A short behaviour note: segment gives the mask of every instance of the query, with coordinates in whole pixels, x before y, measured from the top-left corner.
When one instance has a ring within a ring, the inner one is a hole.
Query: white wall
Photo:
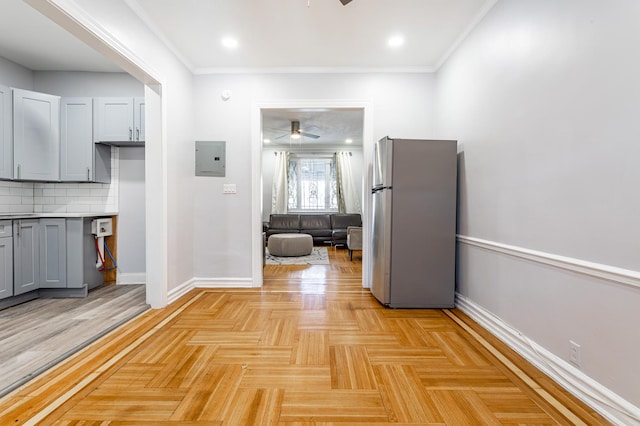
[[[460,139],[464,151],[460,156],[458,233],[486,241],[484,248],[459,242],[459,273],[457,290],[472,302],[483,307],[560,358],[568,361],[570,352],[569,339],[581,345],[582,371],[635,405],[640,405],[639,369],[640,347],[636,325],[640,323],[640,279],[630,278],[631,286],[614,279],[599,279],[575,272],[574,267],[562,268],[530,260],[519,254],[523,249],[541,252],[545,257],[565,256],[572,262],[585,262],[597,271],[621,269],[622,276],[640,276],[640,200],[638,196],[640,145],[640,57],[636,54],[640,41],[640,3],[633,0],[619,0],[612,4],[594,0],[499,1],[437,74],[435,111],[438,137]],[[515,246],[515,256],[501,253],[497,244]]]
[[[262,197],[251,193],[251,175],[261,170],[251,170],[251,105],[264,101],[285,100],[357,99],[369,101],[373,104],[374,138],[378,139],[386,135],[411,138],[429,137],[432,133],[431,118],[432,79],[430,74],[272,74],[268,75],[203,75],[195,77],[195,102],[196,125],[195,140],[225,140],[227,152],[226,178],[195,178],[193,189],[195,197],[193,223],[195,231],[194,270],[196,277],[233,278],[251,278],[251,197]],[[222,183],[236,183],[238,194],[225,196],[222,192]],[[232,98],[225,103],[219,96],[225,88],[232,91]]]

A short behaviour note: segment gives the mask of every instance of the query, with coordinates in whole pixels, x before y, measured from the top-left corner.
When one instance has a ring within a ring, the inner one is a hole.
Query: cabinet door
[[[13,177],[13,152],[12,119],[12,112],[11,103],[12,97],[10,88],[6,86],[0,85],[0,178],[9,179]]]
[[[13,89],[13,115],[14,137],[14,178],[27,180],[54,181],[59,180],[59,112],[60,98],[56,96],[18,89]]]
[[[65,219],[40,219],[39,225],[40,241],[40,288],[66,288],[66,224]]]
[[[134,128],[133,121],[134,113],[133,98],[96,98],[95,118],[96,130],[96,141],[105,142],[112,142],[133,141],[134,135]]]
[[[93,151],[94,147],[93,138],[93,113],[92,98],[62,98],[60,114],[60,180],[65,181],[93,181]]]
[[[134,109],[135,139],[137,141],[145,141],[145,97],[135,97],[134,100]]]
[[[14,283],[13,280],[13,242],[11,237],[0,238],[0,299],[13,296]]]
[[[31,219],[29,220],[15,220],[13,225],[14,261],[14,295],[17,295],[38,289],[40,280],[39,274],[40,270],[39,257],[39,244],[38,219]]]

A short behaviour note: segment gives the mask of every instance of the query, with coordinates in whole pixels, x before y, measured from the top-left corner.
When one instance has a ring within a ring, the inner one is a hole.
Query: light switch
[[[236,184],[223,184],[223,193],[226,194],[235,194],[236,192]]]

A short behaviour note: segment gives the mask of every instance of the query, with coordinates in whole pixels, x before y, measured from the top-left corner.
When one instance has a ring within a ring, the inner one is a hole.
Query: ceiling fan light
[[[294,139],[300,139],[301,137],[300,133],[295,133],[295,132],[291,134],[291,138]]]

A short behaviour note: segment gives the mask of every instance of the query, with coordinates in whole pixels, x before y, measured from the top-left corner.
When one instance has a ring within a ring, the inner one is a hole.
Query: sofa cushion
[[[299,230],[300,226],[300,219],[299,215],[295,214],[271,214],[270,217],[269,228],[273,230],[288,230],[295,231]]]
[[[332,230],[341,229],[345,230],[345,239],[346,237],[346,228],[349,226],[362,226],[361,214],[344,214],[335,214],[331,215],[331,226]]]
[[[329,214],[305,214],[300,216],[300,229],[303,230],[331,230],[331,220]]]

